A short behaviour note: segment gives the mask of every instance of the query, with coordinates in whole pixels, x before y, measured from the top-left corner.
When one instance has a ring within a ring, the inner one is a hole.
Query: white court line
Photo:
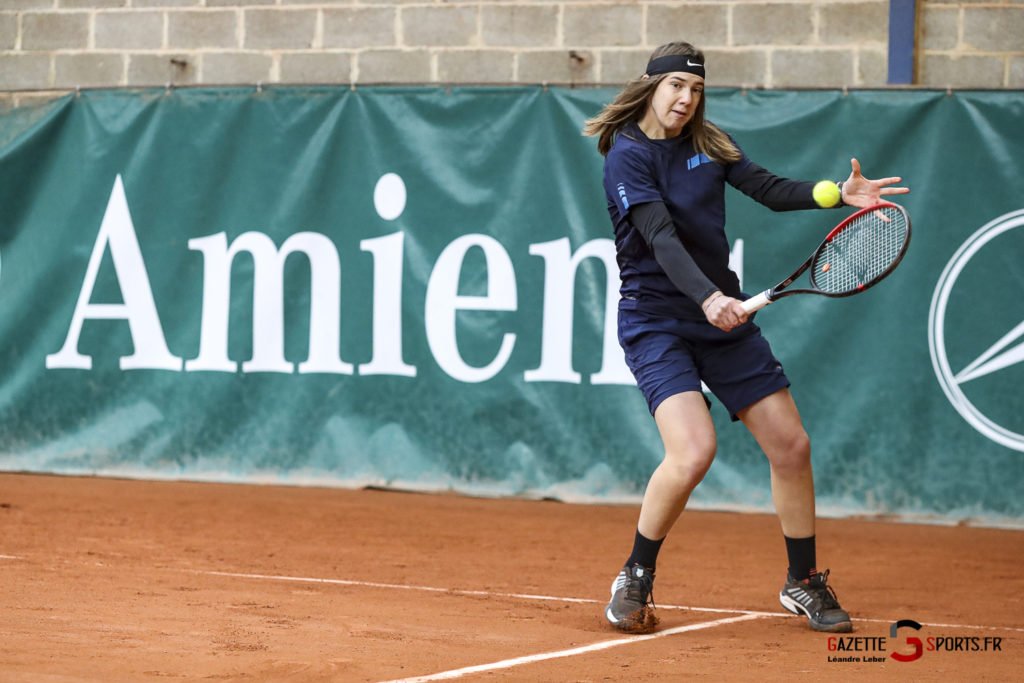
[[[0,555],[0,559],[20,560],[24,559],[23,557],[7,555]]]
[[[217,576],[282,581],[315,583],[432,592],[444,594],[549,601],[579,604],[604,604],[604,601],[592,599],[484,591],[455,589],[414,585],[392,584],[351,580],[228,572],[195,570],[190,570],[194,573]],[[761,617],[790,618],[797,616],[785,611],[773,612],[739,609],[717,608],[658,604],[658,609],[745,615]],[[943,628],[955,628],[1012,631],[1024,633],[1024,628],[997,626],[919,622],[923,626]],[[852,618],[852,622],[880,623],[890,625],[897,619]]]
[[[469,674],[493,671],[558,658],[564,658],[663,637],[744,621],[763,618],[761,614],[744,614],[740,616],[726,618],[668,629],[651,634],[634,636],[602,641],[570,649],[515,658],[422,676],[394,680],[387,683],[417,683],[429,681],[455,679]]]
[[[486,591],[455,589],[413,585],[391,584],[351,580],[303,577],[195,570],[195,573],[217,576],[283,581],[317,583],[378,588],[431,592],[456,595],[550,601],[580,604],[604,604],[603,601],[591,599]],[[668,605],[658,605],[658,609],[677,610],[731,614],[739,614],[763,617],[786,617],[789,613],[747,610]]]

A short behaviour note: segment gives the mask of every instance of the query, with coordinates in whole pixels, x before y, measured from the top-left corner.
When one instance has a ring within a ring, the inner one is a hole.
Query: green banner
[[[8,110],[0,118],[0,470],[444,490],[483,495],[547,496],[572,501],[636,501],[662,454],[656,428],[625,366],[614,334],[618,279],[595,142],[579,134],[584,120],[614,96],[613,90],[388,87],[86,91],[39,106]],[[1024,185],[1021,93],[898,91],[719,91],[708,92],[708,117],[730,132],[752,159],[782,176],[844,179],[855,156],[869,178],[901,174],[913,192],[901,199],[915,222],[910,252],[895,274],[868,293],[844,300],[797,296],[766,308],[757,318],[789,374],[812,444],[822,514],[880,514],[1012,524],[1024,514],[1020,493],[1024,465],[1024,324],[1024,208],[1012,189]],[[802,261],[845,212],[773,213],[730,189],[727,206],[734,267],[750,293],[768,287]],[[750,436],[716,402],[711,409],[719,428],[719,456],[692,500],[698,506],[770,510],[767,463]]]

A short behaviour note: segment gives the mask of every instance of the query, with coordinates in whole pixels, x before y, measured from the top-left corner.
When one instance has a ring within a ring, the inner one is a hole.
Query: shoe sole
[[[644,607],[634,612],[624,619],[617,620],[612,616],[610,605],[605,609],[605,616],[608,622],[616,629],[624,632],[636,634],[644,634],[649,633],[655,630],[659,623],[659,619],[652,608],[648,607]]]
[[[807,611],[800,603],[785,595],[784,592],[780,592],[779,600],[782,606],[790,612],[799,616],[804,616],[808,618],[809,624],[812,629],[820,632],[841,633],[852,632],[852,621],[839,622],[835,624],[823,624],[819,622],[815,622]]]
[[[611,612],[611,603],[606,607],[605,614],[606,620],[616,629],[624,632],[636,634],[645,634],[654,631],[658,625],[660,620],[656,615],[653,608],[649,606],[645,606],[633,612],[623,619],[616,619]],[[620,574],[612,584],[610,592],[613,599],[621,579],[624,582],[624,575]]]

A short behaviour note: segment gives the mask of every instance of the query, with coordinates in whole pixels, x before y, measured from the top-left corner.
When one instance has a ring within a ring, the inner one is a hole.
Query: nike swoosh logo
[[[699,63],[695,63],[687,59],[687,65],[693,67],[703,66],[703,65]]]

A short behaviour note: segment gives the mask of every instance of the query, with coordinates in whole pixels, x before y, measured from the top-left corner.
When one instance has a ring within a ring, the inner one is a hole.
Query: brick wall
[[[918,15],[918,82],[929,85],[948,85],[967,88],[1024,88],[1024,0],[1008,0],[1004,2],[926,2]]]
[[[63,90],[79,87],[279,83],[526,83],[621,84],[641,68],[652,48],[671,39],[688,39],[707,51],[712,84],[758,87],[845,86],[884,86],[887,78],[888,0],[701,0],[697,2],[639,2],[551,0],[0,0],[0,92],[31,90]],[[918,84],[930,86],[1024,88],[1024,0],[985,2],[946,2],[918,0]]]

